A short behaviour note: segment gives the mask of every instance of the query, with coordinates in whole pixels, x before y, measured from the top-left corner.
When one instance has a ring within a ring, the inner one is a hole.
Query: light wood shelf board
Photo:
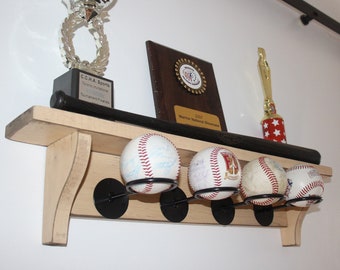
[[[192,158],[198,151],[211,146],[222,146],[234,152],[243,167],[248,162],[264,154],[198,140],[157,131],[134,125],[113,121],[109,121],[83,115],[40,106],[33,106],[7,125],[5,137],[9,139],[20,142],[38,145],[47,147],[46,163],[45,184],[43,243],[51,245],[67,245],[69,218],[73,216],[101,218],[93,203],[93,191],[97,184],[104,178],[114,178],[123,183],[119,167],[120,155],[125,146],[131,139],[146,133],[157,133],[165,136],[171,140],[177,148],[181,159],[181,171],[179,179],[179,186],[185,193],[187,197],[191,197],[192,193],[187,180],[187,169]],[[302,222],[309,208],[298,208],[290,207],[275,211],[271,226],[280,228],[281,232],[282,246],[295,246],[301,244],[301,232]],[[159,201],[159,195],[139,195],[130,195],[129,206],[122,219],[131,220],[145,220],[163,222],[168,222],[161,212]],[[189,213],[182,223],[218,225],[211,212],[209,201],[197,200],[189,203]],[[251,206],[243,206],[236,209],[235,217],[231,225],[260,226],[256,220]],[[282,167],[288,168],[297,164],[308,163],[281,157],[266,155],[280,163]],[[325,180],[329,180],[332,175],[332,168],[322,165],[310,164],[318,170]],[[233,197],[233,202],[241,202],[242,198],[238,195]]]
[[[45,146],[47,146],[71,133],[78,131],[92,136],[93,145],[91,150],[116,155],[120,155],[121,151],[130,140],[145,133],[156,133],[161,134],[169,138],[176,146],[181,154],[181,161],[186,167],[195,153],[207,147],[218,144],[202,141],[157,131],[138,126],[117,122],[104,120],[79,114],[41,106],[33,106],[9,124],[6,129],[6,138],[16,141]],[[239,160],[247,162],[263,155],[262,153],[254,152],[222,145],[219,145],[227,148],[236,154]],[[301,161],[274,156],[265,154],[265,156],[272,158],[281,164],[282,167],[287,168],[301,163]],[[322,165],[310,164],[318,170],[321,175],[329,178],[332,174],[332,168]]]

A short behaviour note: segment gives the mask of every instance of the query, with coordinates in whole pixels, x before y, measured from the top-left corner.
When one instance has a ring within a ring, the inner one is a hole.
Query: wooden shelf
[[[39,106],[33,106],[6,126],[6,139],[47,147],[46,158],[43,235],[43,244],[52,245],[67,245],[69,223],[71,216],[92,217],[101,218],[93,203],[93,191],[98,182],[105,178],[114,178],[122,182],[119,167],[120,155],[126,144],[132,139],[140,135],[151,132],[161,134],[168,138],[176,145],[181,157],[181,171],[179,181],[179,187],[185,192],[188,197],[192,196],[187,179],[187,169],[190,162],[195,153],[205,148],[216,144],[161,132],[125,123],[109,121],[70,112]],[[293,246],[300,245],[301,237],[301,227],[308,208],[289,207],[275,211],[273,223],[270,225],[281,229],[282,246]],[[135,195],[131,196],[128,209],[121,219],[136,220],[144,220],[168,222],[161,212],[159,202],[159,195]],[[214,224],[221,226],[216,222],[211,213],[209,201],[199,200],[189,204],[189,213],[182,223],[209,224]],[[236,208],[235,217],[231,225],[243,225],[260,226],[257,222],[250,206]],[[228,147],[239,159],[242,165],[264,154]],[[265,155],[278,161],[285,169],[302,162],[277,156]],[[312,164],[325,179],[332,177],[332,168],[325,166]],[[233,201],[241,201],[240,197],[236,196]]]

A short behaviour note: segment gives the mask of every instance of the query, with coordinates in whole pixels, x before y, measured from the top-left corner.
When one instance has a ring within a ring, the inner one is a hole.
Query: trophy
[[[270,68],[266,59],[266,54],[264,48],[258,48],[258,56],[259,54],[258,66],[260,74],[262,80],[264,97],[264,116],[261,122],[262,126],[264,139],[284,143],[286,143],[286,136],[285,132],[284,121],[282,117],[277,114],[275,104],[272,97],[271,77]]]
[[[54,80],[53,93],[60,91],[64,92],[65,94],[74,98],[106,107],[113,108],[113,81],[107,79],[102,77],[108,63],[109,53],[108,41],[103,28],[104,21],[108,19],[108,15],[107,11],[112,5],[112,0],[63,0],[62,2],[66,7],[68,11],[68,15],[62,24],[60,34],[60,41],[59,46],[64,65],[70,70]],[[73,39],[75,31],[82,27],[87,27],[89,32],[94,38],[96,49],[96,58],[91,62],[85,60],[81,61],[79,57],[75,54],[75,49],[73,43]]]

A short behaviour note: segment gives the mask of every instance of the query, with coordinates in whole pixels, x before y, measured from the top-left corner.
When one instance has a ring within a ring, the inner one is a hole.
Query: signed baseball
[[[164,136],[156,134],[145,134],[133,139],[126,145],[121,155],[120,164],[121,175],[126,184],[130,182],[130,181],[151,178],[164,178],[178,181],[177,180],[180,169],[180,157],[176,148],[172,142]],[[149,183],[145,184],[141,184],[132,186],[133,191],[140,193],[151,194],[159,193],[165,191],[170,188],[171,185],[167,183]]]
[[[194,192],[209,188],[222,187],[227,187],[238,188],[241,180],[241,166],[236,156],[230,151],[224,148],[218,147],[209,147],[195,154],[189,165],[188,172],[189,184]],[[230,196],[235,192],[232,191],[216,191],[212,192],[204,193],[198,195],[202,198],[210,200],[219,200],[224,199]]]
[[[324,183],[322,177],[314,167],[310,165],[297,165],[287,170],[287,175],[289,186],[287,194],[287,200],[311,196],[321,196],[324,191]],[[307,207],[314,201],[304,200],[305,201],[295,202],[291,204],[299,207]]]
[[[286,173],[284,169],[277,162],[272,159],[268,157],[260,157],[247,163],[244,167],[242,171],[242,176],[240,188],[242,197],[246,198],[257,195],[270,194],[278,194],[285,195],[287,190],[288,184]],[[251,201],[252,204],[263,206],[271,205],[279,200],[279,198],[272,198],[268,198],[260,199],[255,199]]]

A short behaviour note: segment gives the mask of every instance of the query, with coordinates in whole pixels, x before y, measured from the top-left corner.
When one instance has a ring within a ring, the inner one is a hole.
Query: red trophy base
[[[284,120],[281,118],[269,118],[262,121],[263,135],[264,139],[267,140],[283,143],[287,143],[286,138],[286,136],[284,124]]]

